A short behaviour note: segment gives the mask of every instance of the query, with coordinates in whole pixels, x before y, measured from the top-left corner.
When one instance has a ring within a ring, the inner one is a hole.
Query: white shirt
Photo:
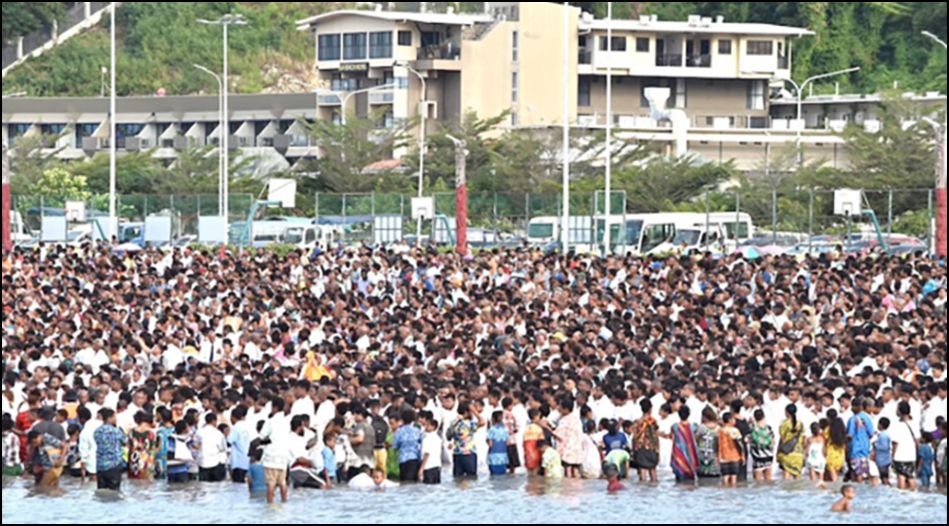
[[[904,422],[896,422],[889,430],[892,441],[895,447],[895,452],[893,456],[893,461],[900,463],[916,463],[917,459],[917,446],[914,434],[910,427],[912,424]]]
[[[382,490],[397,488],[399,484],[386,480],[382,484],[377,486],[373,480],[369,475],[363,473],[355,477],[349,482],[349,486],[351,489],[363,491]]]
[[[265,447],[262,462],[263,466],[268,469],[283,470],[287,469],[290,462],[290,449],[289,442],[290,434],[289,417],[282,413],[268,420],[265,424],[260,436],[261,439],[270,439],[271,443]]]
[[[291,416],[296,416],[301,415],[308,416],[312,420],[314,419],[315,411],[314,403],[310,397],[304,397],[296,400],[294,403],[291,410]]]
[[[437,432],[433,432],[426,434],[423,440],[421,453],[423,460],[427,454],[428,459],[423,467],[425,470],[438,469],[442,469],[442,453],[443,443]]]
[[[96,474],[96,444],[94,438],[94,433],[98,428],[102,426],[102,422],[96,418],[87,422],[80,434],[79,441],[79,452],[81,461],[84,463],[87,474]]]
[[[200,450],[199,467],[205,469],[210,469],[226,463],[227,459],[227,445],[225,437],[216,427],[207,425],[197,432],[200,442]]]

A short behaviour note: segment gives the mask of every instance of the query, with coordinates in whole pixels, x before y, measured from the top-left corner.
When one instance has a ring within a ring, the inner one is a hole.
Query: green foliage
[[[71,200],[84,201],[90,197],[87,182],[85,177],[81,175],[75,175],[61,166],[45,170],[35,188],[35,192],[39,195],[59,200]]]
[[[394,181],[395,175],[391,173],[373,174],[366,173],[366,168],[377,162],[391,159],[394,151],[408,146],[411,139],[408,130],[415,126],[413,122],[405,122],[390,128],[383,128],[378,125],[385,114],[379,112],[367,118],[348,115],[345,124],[337,124],[330,120],[302,121],[311,139],[322,148],[322,155],[318,160],[310,162],[310,168],[305,171],[317,174],[315,179],[304,180],[302,186],[297,190],[344,193],[366,193],[379,189],[405,189]]]
[[[50,27],[53,21],[61,17],[66,10],[68,2],[2,2],[2,39],[4,43],[38,29]]]

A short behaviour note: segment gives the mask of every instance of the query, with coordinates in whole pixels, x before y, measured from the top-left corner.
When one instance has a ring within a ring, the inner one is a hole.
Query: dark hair
[[[185,420],[181,420],[175,424],[175,434],[180,435],[182,435],[187,430],[189,426],[187,422]]]
[[[100,418],[104,423],[110,419],[115,415],[115,410],[104,408],[99,411]]]
[[[206,424],[212,424],[212,423],[217,421],[217,415],[213,412],[211,412],[206,415],[204,419]]]
[[[764,411],[760,409],[759,409],[755,411],[754,416],[756,422],[760,422],[764,420],[765,420],[766,417]]]
[[[848,437],[846,427],[842,419],[838,418],[834,418],[831,422],[830,427],[830,441],[832,445],[842,448],[846,446],[848,442]]]
[[[898,413],[901,419],[907,417],[911,416],[912,411],[911,407],[909,403],[904,401],[899,403],[898,408]]]
[[[247,417],[248,412],[248,408],[243,405],[239,405],[235,407],[231,414],[232,417],[238,420],[242,420]]]
[[[786,411],[790,418],[792,422],[792,427],[791,429],[793,433],[798,427],[797,413],[798,411],[796,405],[791,404],[786,407]]]
[[[688,421],[691,416],[691,411],[689,407],[685,405],[682,405],[679,410],[678,413],[679,418],[683,421]]]
[[[879,424],[879,428],[884,431],[890,428],[891,422],[888,418],[884,417],[880,419]]]

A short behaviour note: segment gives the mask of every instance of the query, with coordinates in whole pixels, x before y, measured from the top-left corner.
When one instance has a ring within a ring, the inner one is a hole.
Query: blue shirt
[[[264,466],[260,463],[250,464],[248,471],[248,476],[251,483],[250,488],[251,493],[266,493],[267,489],[265,478]]]
[[[335,453],[332,449],[325,447],[323,448],[322,453],[324,468],[331,479],[335,480],[338,471]]]
[[[857,459],[866,459],[870,457],[870,440],[874,432],[873,422],[866,413],[860,413],[852,417],[848,425],[848,434],[851,438],[850,449],[850,458]]]
[[[234,426],[228,438],[228,442],[231,447],[231,460],[230,465],[232,470],[236,469],[240,469],[245,471],[249,470],[250,462],[248,456],[249,452],[250,438],[246,429],[240,423]]]
[[[876,464],[879,466],[886,467],[892,465],[892,440],[887,431],[883,431],[878,434],[875,446],[876,456]]]
[[[93,435],[96,446],[96,451],[97,473],[102,473],[123,466],[122,451],[125,444],[126,438],[123,432],[117,428],[111,425],[105,424],[97,429]]]
[[[619,432],[614,435],[606,435],[603,440],[605,445],[606,453],[608,454],[615,450],[626,449],[629,443],[627,436],[623,432]]]
[[[497,425],[488,430],[487,438],[492,444],[489,450],[488,459],[489,466],[508,466],[510,461],[507,451],[507,443],[510,436],[508,430],[502,425]]]
[[[397,430],[393,437],[393,449],[399,450],[399,463],[402,464],[408,462],[421,460],[421,447],[423,436],[422,431],[413,425],[404,425]]]

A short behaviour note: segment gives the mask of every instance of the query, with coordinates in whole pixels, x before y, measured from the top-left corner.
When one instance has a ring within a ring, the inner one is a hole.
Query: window
[[[519,35],[518,31],[513,31],[512,36],[512,61],[516,64],[519,60]]]
[[[636,38],[636,51],[640,53],[648,53],[650,50],[650,38]]]
[[[625,52],[627,49],[627,42],[626,37],[613,37],[612,42],[611,51],[616,52]],[[610,51],[608,48],[608,37],[600,37],[600,51]]]
[[[591,106],[591,78],[587,76],[579,76],[578,95],[578,106],[585,107]]]
[[[518,77],[518,73],[513,71],[512,76],[512,96],[511,94],[512,104],[518,104],[518,90],[519,86]]]
[[[761,111],[765,109],[765,99],[766,85],[765,81],[751,81],[748,86],[748,95],[747,106],[749,110],[757,110]]]
[[[411,31],[398,31],[398,46],[413,46],[413,36]]]
[[[766,41],[752,40],[747,42],[747,54],[754,56],[769,56],[773,55],[774,46],[772,41]]]
[[[343,53],[344,60],[364,60],[367,58],[366,33],[348,33],[343,35],[343,42],[344,46]]]
[[[390,32],[374,32],[370,34],[370,58],[375,59],[379,59],[392,58],[393,54],[392,42],[393,34]]]
[[[514,127],[518,126],[519,121],[518,118],[518,114],[514,111],[511,115],[511,126]]]
[[[720,40],[718,43],[718,53],[721,55],[732,55],[732,40]]]
[[[663,225],[650,225],[645,230],[642,242],[641,252],[646,253],[654,249],[660,245],[673,239],[675,235],[675,225],[669,224]]]
[[[332,35],[320,35],[318,39],[319,61],[336,61],[340,60],[341,53],[340,46],[340,34],[334,34]]]

